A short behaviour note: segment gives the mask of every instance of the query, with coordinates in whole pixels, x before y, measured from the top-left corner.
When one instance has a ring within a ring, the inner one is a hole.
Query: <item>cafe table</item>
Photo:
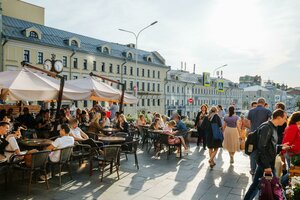
[[[121,130],[117,128],[104,128],[100,130],[103,132],[104,132],[104,134],[108,135],[118,132],[122,131]]]
[[[125,142],[125,138],[121,137],[113,136],[106,136],[102,137],[98,137],[98,140],[102,141],[102,142],[110,144],[110,143],[119,144]]]
[[[47,146],[51,145],[53,141],[49,139],[22,139],[24,140],[20,140],[20,144],[26,148],[32,149],[33,148],[42,149]]]

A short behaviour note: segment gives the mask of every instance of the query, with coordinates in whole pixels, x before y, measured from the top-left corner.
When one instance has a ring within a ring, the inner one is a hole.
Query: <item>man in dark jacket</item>
[[[277,133],[277,126],[281,126],[285,123],[287,118],[287,115],[284,110],[278,109],[272,113],[272,120],[264,123],[259,127],[258,132],[258,140],[257,149],[255,157],[258,166],[257,166],[253,181],[245,196],[244,200],[249,200],[254,199],[258,191],[259,180],[263,175],[264,173],[269,174],[273,173],[273,177],[275,175],[274,170],[275,160],[277,147],[277,142],[278,138]],[[284,144],[282,148],[288,148],[287,144]]]

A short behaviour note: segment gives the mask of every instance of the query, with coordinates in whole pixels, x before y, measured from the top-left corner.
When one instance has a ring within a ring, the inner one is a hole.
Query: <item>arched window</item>
[[[152,62],[152,58],[150,57],[148,57],[147,60],[148,62]]]
[[[76,40],[72,40],[71,42],[71,46],[79,47],[78,46],[78,42]]]
[[[103,53],[108,54],[109,54],[109,50],[108,47],[103,47]]]
[[[127,57],[129,60],[133,59],[133,56],[131,52],[129,52],[127,56]]]
[[[38,38],[38,36],[37,32],[33,31],[30,31],[29,36],[29,37],[34,38]]]

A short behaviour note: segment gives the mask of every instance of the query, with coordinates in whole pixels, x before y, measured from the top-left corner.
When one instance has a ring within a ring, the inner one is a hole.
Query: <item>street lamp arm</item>
[[[213,77],[216,71],[217,70],[227,66],[227,64],[225,64],[221,66],[214,69],[213,72]]]
[[[120,31],[127,32],[133,34],[135,37],[136,39],[138,37],[134,32],[123,29],[117,29]]]
[[[139,31],[136,37],[138,38],[141,32],[151,26],[152,26],[158,22],[159,21],[156,21],[152,23]]]

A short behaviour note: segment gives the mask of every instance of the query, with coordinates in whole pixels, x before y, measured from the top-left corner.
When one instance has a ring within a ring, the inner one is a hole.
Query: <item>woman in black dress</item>
[[[200,127],[201,127],[201,129],[205,130],[207,134],[206,136],[206,140],[207,146],[209,149],[209,157],[210,155],[209,163],[211,168],[212,168],[216,165],[214,159],[216,155],[218,152],[218,148],[222,147],[222,140],[216,139],[214,139],[212,129],[212,123],[216,123],[221,130],[222,126],[222,125],[220,117],[218,116],[217,109],[214,105],[210,110],[208,114],[209,115],[205,117]]]
[[[207,111],[208,109],[206,105],[204,103],[200,108],[200,112],[198,112],[195,123],[195,128],[196,128],[198,133],[197,146],[199,146],[201,139],[203,144],[203,149],[206,150],[206,131],[202,129],[201,130],[201,125],[204,119],[207,115],[208,114]]]

